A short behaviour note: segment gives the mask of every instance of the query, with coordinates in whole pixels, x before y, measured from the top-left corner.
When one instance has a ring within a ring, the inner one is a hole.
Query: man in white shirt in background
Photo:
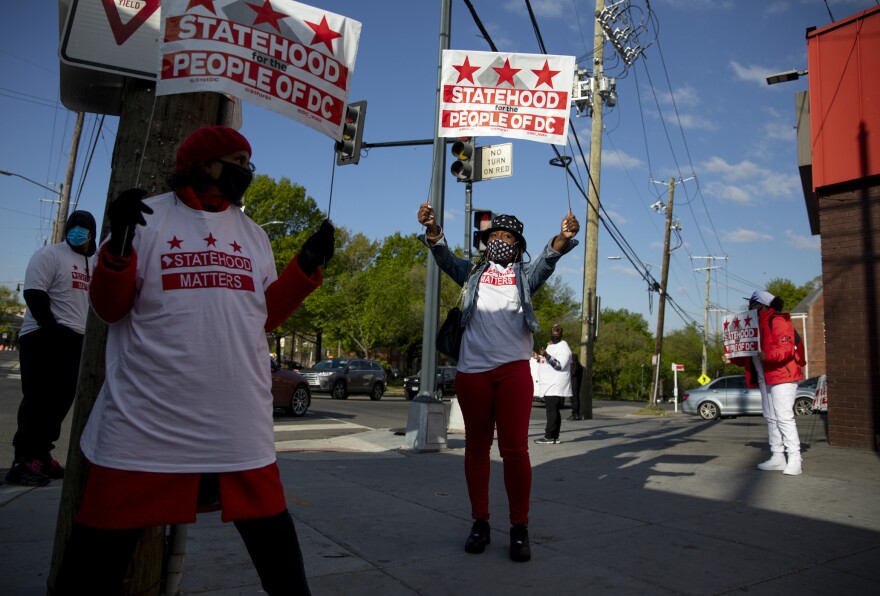
[[[558,444],[561,425],[561,415],[560,410],[565,398],[572,396],[571,373],[571,366],[572,352],[567,342],[562,339],[563,328],[555,323],[551,329],[551,341],[541,354],[540,375],[540,392],[544,399],[547,422],[544,437],[534,441],[538,444]]]

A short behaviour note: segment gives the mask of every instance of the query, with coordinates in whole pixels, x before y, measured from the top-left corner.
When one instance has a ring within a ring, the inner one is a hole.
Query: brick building
[[[799,169],[812,233],[821,236],[825,348],[828,385],[828,435],[830,445],[880,450],[880,75],[880,5],[838,21],[824,28],[807,30],[809,91],[797,95]]]

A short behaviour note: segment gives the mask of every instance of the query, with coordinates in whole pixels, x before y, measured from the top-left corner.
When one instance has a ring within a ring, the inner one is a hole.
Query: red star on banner
[[[172,249],[174,248],[181,249],[181,245],[182,241],[181,240],[176,238],[176,234],[172,239],[172,240],[167,241]]]
[[[216,240],[210,232],[208,237],[203,238],[203,240],[205,240],[207,244],[207,246],[216,246]]]
[[[286,18],[289,15],[273,10],[270,0],[265,0],[265,3],[261,6],[254,5],[249,3],[247,5],[257,13],[253,25],[268,23],[280,33],[281,32],[277,22],[278,20]]]
[[[512,77],[522,69],[515,69],[510,67],[509,58],[506,58],[504,67],[499,68],[495,67],[492,68],[498,73],[499,79],[495,86],[500,86],[501,82],[508,81],[514,88],[515,84]]]
[[[470,66],[469,59],[466,55],[463,65],[459,66],[453,65],[453,67],[460,73],[456,83],[460,82],[463,80],[468,80],[472,83],[476,83],[473,79],[473,73],[479,70],[482,67],[476,66]]]
[[[316,23],[304,21],[315,33],[314,37],[310,44],[310,45],[314,45],[317,43],[324,43],[332,54],[333,52],[333,47],[332,40],[342,37],[341,33],[331,30],[327,22],[326,16],[324,16],[320,23]]]
[[[727,331],[729,326],[730,322],[729,320],[725,320],[723,324],[724,330]]]
[[[736,317],[733,321],[734,325],[734,329],[738,328],[740,325],[740,320],[737,318]]]
[[[75,263],[73,266],[73,270],[76,271],[80,270],[79,269],[77,265]]]
[[[552,78],[561,71],[554,71],[549,68],[549,61],[545,60],[545,64],[541,70],[531,70],[538,78],[537,84],[535,86],[536,88],[542,84],[546,84],[552,88]]]
[[[236,241],[232,241],[234,242],[229,244],[233,249],[234,252],[242,252],[241,250],[242,246],[238,245]]]
[[[197,6],[201,6],[207,9],[214,14],[216,14],[213,4],[214,0],[189,0],[186,12],[188,12],[193,8]]]
[[[744,319],[744,323],[746,327],[750,327],[751,326],[750,323],[752,319],[752,318],[748,316]]]

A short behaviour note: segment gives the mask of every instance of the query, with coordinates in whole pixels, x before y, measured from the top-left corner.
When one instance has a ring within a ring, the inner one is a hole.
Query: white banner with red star
[[[458,50],[443,50],[441,80],[442,90],[439,137],[473,136],[496,136],[523,139],[565,145],[568,130],[571,96],[575,72],[575,58],[571,56],[496,53]]]
[[[756,354],[761,350],[758,312],[754,310],[747,311],[725,316],[723,322],[723,341],[725,353],[728,357],[737,357],[750,356]]]
[[[159,68],[156,95],[196,92],[214,92],[232,95],[292,118],[334,139],[340,139],[358,46],[361,24],[348,18],[290,0],[163,0],[159,52]]]

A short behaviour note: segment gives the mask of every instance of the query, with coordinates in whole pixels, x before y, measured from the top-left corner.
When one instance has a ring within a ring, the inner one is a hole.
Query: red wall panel
[[[813,161],[813,189],[880,174],[880,6],[859,13],[808,34],[808,68]]]

